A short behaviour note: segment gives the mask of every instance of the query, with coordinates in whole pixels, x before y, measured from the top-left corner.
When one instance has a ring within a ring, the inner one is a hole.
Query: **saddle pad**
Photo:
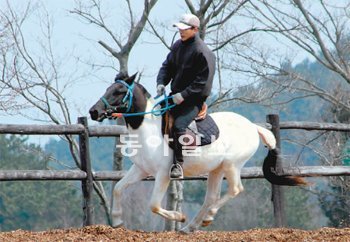
[[[196,132],[201,138],[200,146],[202,146],[210,144],[216,140],[219,136],[219,129],[215,122],[210,115],[207,115],[205,119],[201,120],[197,120],[195,121],[197,128]],[[193,131],[192,128],[191,131]]]

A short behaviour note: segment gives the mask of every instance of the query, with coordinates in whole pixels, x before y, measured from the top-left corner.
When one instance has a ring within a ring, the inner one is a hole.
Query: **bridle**
[[[109,119],[114,118],[126,117],[137,116],[141,116],[147,114],[152,114],[156,116],[159,116],[163,114],[168,110],[169,110],[177,105],[173,103],[172,104],[168,101],[172,99],[172,96],[166,96],[165,92],[164,94],[164,99],[163,99],[154,105],[151,111],[145,112],[129,113],[131,110],[133,98],[133,91],[135,86],[134,82],[130,85],[126,82],[122,80],[116,80],[115,83],[120,83],[126,87],[127,88],[127,92],[123,98],[121,104],[117,106],[110,105],[106,98],[104,97],[100,98],[100,100],[104,103],[105,107],[105,111],[104,115]],[[118,109],[120,109],[121,108],[126,108],[126,111],[121,113]],[[156,109],[157,106],[162,104],[160,103],[164,103],[163,107],[158,109]]]
[[[113,114],[118,112],[118,109],[124,108],[126,109],[125,113],[129,113],[131,109],[132,105],[134,85],[134,82],[130,85],[124,81],[122,80],[116,80],[115,83],[119,83],[123,85],[127,88],[127,92],[126,93],[122,100],[121,104],[117,106],[110,105],[106,98],[104,97],[101,98],[101,101],[104,103],[105,107],[105,115],[109,118],[113,117]]]

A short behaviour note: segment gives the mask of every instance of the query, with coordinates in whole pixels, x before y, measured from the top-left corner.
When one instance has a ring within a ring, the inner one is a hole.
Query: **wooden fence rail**
[[[336,131],[350,131],[350,124],[336,123],[327,123],[307,122],[293,122],[289,121],[291,122],[280,122],[280,129],[294,129],[313,130],[317,130]]]
[[[83,180],[87,178],[86,172],[79,170],[0,170],[0,181],[7,181],[40,180]]]
[[[63,135],[67,134],[76,135],[83,134],[86,128],[82,124],[60,125],[22,125],[4,124],[0,124],[0,134],[8,134],[31,135]],[[101,125],[99,126],[92,126],[88,127],[88,131],[89,137],[110,137],[117,136],[123,134],[128,134],[126,127],[119,125],[108,126],[106,125]]]
[[[89,137],[109,137],[123,134],[127,134],[126,127],[117,125],[109,126],[104,125],[87,127],[87,118],[79,118],[79,123],[70,125],[24,125],[0,124],[0,134],[40,135],[79,135],[80,158],[82,166],[82,170],[62,170],[58,171],[48,170],[0,170],[0,181],[46,180],[80,180],[82,183],[82,188],[84,199],[83,205],[84,217],[84,226],[93,224],[92,217],[92,206],[91,202],[92,186],[92,181],[119,181],[124,175],[125,171],[100,171],[92,172],[91,168],[89,150]],[[350,166],[344,166],[328,167],[324,166],[305,166],[301,167],[284,167],[279,175],[291,175],[307,177],[324,176],[345,176],[350,175]],[[339,131],[350,132],[350,124],[317,123],[313,122],[280,122],[276,128],[273,124],[259,124],[275,130],[275,136],[279,137],[279,129],[293,129],[316,130]],[[242,169],[241,177],[244,179],[256,179],[263,178],[263,173],[261,167],[248,167]],[[199,176],[197,177],[187,177],[181,180],[205,180],[208,176]],[[154,180],[153,176],[144,180]]]
[[[83,180],[87,178],[86,172],[79,170],[9,170],[0,170],[0,181],[12,181],[35,180]],[[304,177],[317,177],[340,176],[350,176],[350,166],[301,166],[299,167],[290,167],[282,169],[282,175],[288,175]],[[125,175],[126,171],[96,171],[92,173],[92,179],[95,181],[119,181]],[[246,168],[242,168],[241,175],[241,179],[260,179],[264,177],[261,167],[248,167]],[[201,175],[203,176],[187,177],[177,180],[207,180],[207,175]],[[151,181],[155,179],[153,177],[149,177],[143,180],[146,181]]]
[[[62,125],[24,125],[4,124],[0,124],[0,134],[9,134],[32,135],[53,135],[76,134],[80,134],[84,132],[84,126],[80,124]],[[342,131],[346,131],[350,132],[350,124],[328,123],[304,122],[296,122],[279,122],[280,129],[292,129],[315,130]],[[116,136],[122,134],[127,134],[127,130],[124,126],[118,125],[100,125],[98,126],[88,126],[88,132],[90,137],[111,137]],[[264,126],[269,128],[272,126],[268,123],[264,124],[259,122],[259,125]]]

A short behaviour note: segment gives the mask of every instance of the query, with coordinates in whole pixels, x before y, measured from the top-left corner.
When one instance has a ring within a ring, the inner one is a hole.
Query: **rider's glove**
[[[182,103],[184,100],[184,99],[181,94],[182,93],[177,93],[173,95],[173,99],[174,103],[178,105]]]
[[[160,96],[164,94],[165,92],[165,86],[163,84],[159,84],[157,87],[157,96]]]

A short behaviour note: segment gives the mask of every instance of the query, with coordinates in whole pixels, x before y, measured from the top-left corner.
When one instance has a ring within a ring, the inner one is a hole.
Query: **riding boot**
[[[173,165],[171,166],[170,175],[171,178],[183,178],[183,170],[182,168],[183,160],[182,145],[180,141],[181,140],[180,137],[186,132],[177,132],[179,133],[174,133],[174,154]]]

